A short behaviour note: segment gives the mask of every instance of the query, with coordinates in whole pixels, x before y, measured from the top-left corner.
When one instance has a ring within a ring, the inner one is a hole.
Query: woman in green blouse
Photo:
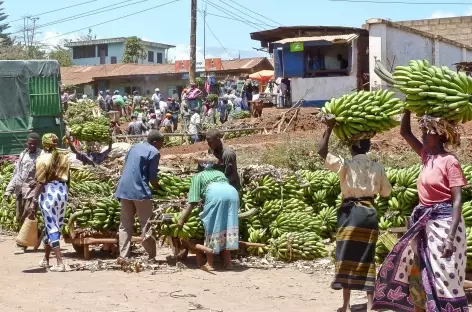
[[[239,236],[238,214],[239,208],[239,195],[235,188],[230,185],[224,174],[220,171],[213,168],[214,161],[204,160],[198,161],[204,170],[192,177],[190,190],[188,196],[188,207],[184,212],[178,223],[179,227],[183,227],[193,209],[203,200],[203,210],[200,216],[205,230],[205,236],[204,245],[214,251],[211,253],[207,254],[207,264],[204,269],[210,270],[214,270],[214,255],[222,252],[223,264],[225,269],[231,269],[231,259],[230,250],[238,250]]]

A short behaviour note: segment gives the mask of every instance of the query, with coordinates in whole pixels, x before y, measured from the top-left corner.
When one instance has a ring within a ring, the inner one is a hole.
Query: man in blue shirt
[[[120,258],[128,258],[130,254],[131,242],[133,233],[134,217],[137,212],[140,224],[143,234],[146,225],[152,214],[151,190],[149,184],[155,189],[159,188],[157,177],[160,154],[159,149],[163,146],[164,138],[160,132],[153,130],[149,134],[146,142],[134,145],[127,154],[121,178],[115,195],[121,202],[121,209],[119,235]],[[156,256],[156,243],[153,237],[143,240],[142,245],[148,254],[151,260]]]

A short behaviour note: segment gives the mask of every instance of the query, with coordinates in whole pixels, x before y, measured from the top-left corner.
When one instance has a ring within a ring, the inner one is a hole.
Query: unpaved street
[[[153,272],[129,273],[118,271],[75,271],[63,273],[46,272],[37,266],[42,256],[42,252],[13,255],[14,247],[12,237],[0,236],[0,273],[2,277],[0,295],[0,312],[18,312],[22,311],[41,312],[88,311],[92,312],[111,311],[115,312],[136,311],[142,312],[151,311],[179,312],[196,311],[211,312],[220,311],[265,311],[269,312],[284,311],[314,311],[318,312],[335,311],[340,301],[341,293],[330,290],[329,285],[332,270],[320,269],[311,274],[303,273],[295,268],[269,269],[250,269],[240,268],[231,272],[217,272],[212,274],[193,268],[191,258],[189,268],[173,274],[164,269]],[[65,255],[69,264],[74,264],[75,259],[71,246],[65,245]],[[353,296],[354,303],[366,302],[358,292]]]

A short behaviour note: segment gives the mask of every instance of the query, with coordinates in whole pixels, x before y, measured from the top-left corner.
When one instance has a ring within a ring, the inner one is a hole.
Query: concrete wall
[[[154,92],[155,88],[159,88],[164,99],[166,99],[172,95],[171,91],[173,88],[184,87],[188,84],[188,80],[182,80],[175,77],[170,78],[150,78],[146,79],[142,78],[132,79],[127,79],[109,80],[109,90],[119,90],[123,95],[126,87],[139,87],[141,96],[147,96],[151,97]]]
[[[416,20],[395,22],[398,24],[414,28],[418,30],[423,31],[448,38],[468,45],[472,45],[472,16],[463,16],[461,17],[444,18],[434,19]]]
[[[105,59],[105,64],[111,64],[111,58],[116,57],[118,64],[122,63],[124,52],[124,43],[113,43],[108,45],[108,55]],[[73,65],[80,66],[85,66],[100,65],[100,57],[91,58],[73,59]],[[146,46],[146,51],[154,51],[154,63],[149,63],[147,53],[145,59],[139,64],[156,64],[156,53],[162,53],[163,57],[162,58],[164,62],[165,56],[165,49],[158,48],[149,46]],[[98,47],[96,45],[96,55],[99,56]]]
[[[300,99],[304,98],[307,106],[316,106],[321,107],[324,103],[332,98],[339,97],[345,94],[354,92],[357,88],[357,79],[355,75],[349,76],[332,77],[314,78],[291,78],[292,102],[296,102]]]
[[[408,65],[409,61],[413,59],[426,59],[432,64],[438,66],[449,66],[453,71],[455,68],[452,64],[467,60],[467,55],[471,55],[472,53],[464,48],[458,47],[448,43],[435,39],[424,37],[420,35],[396,28],[382,23],[369,25],[369,39],[370,89],[387,88],[387,84],[381,80],[374,72],[375,64],[376,59],[380,60],[388,69],[400,65]]]

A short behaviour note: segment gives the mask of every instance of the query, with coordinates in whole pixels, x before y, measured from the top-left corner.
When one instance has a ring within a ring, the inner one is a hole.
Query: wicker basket
[[[16,238],[16,241],[19,245],[27,247],[34,247],[37,245],[38,239],[37,220],[35,219],[31,220],[33,219],[26,218]]]

